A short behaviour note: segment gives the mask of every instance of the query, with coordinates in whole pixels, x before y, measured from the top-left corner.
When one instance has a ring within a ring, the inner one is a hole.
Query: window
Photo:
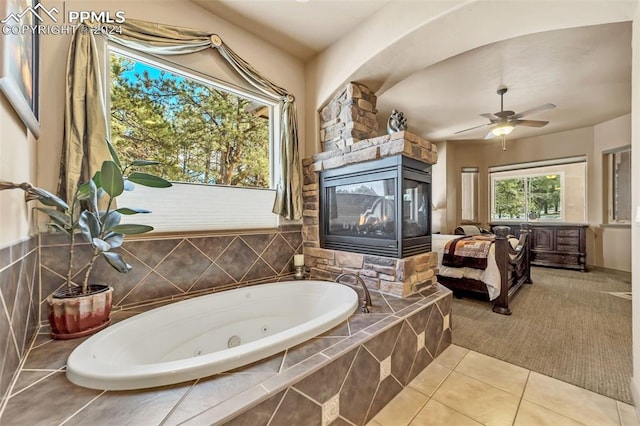
[[[110,50],[110,88],[111,140],[125,163],[136,158],[148,158],[162,162],[158,174],[174,182],[196,183],[266,188],[271,187],[270,172],[270,128],[273,105],[258,97],[204,78],[176,67],[145,59],[116,50]]]
[[[162,164],[154,172],[175,183],[172,188],[163,189],[160,197],[156,189],[139,186],[135,191],[123,193],[119,198],[124,205],[143,205],[153,212],[144,219],[157,232],[184,232],[270,228],[278,226],[279,217],[271,212],[274,201],[278,156],[272,142],[279,139],[277,125],[280,115],[277,101],[217,80],[160,58],[153,58],[114,46],[106,46],[105,62],[107,91],[110,95],[108,109],[111,116],[111,139],[124,164],[138,157],[158,161]],[[135,223],[136,217],[123,217],[123,223]]]
[[[479,172],[477,167],[463,167],[461,173],[461,221],[468,223],[477,223],[478,221],[477,201],[478,185],[478,176]]]
[[[608,171],[607,175],[608,213],[608,223],[631,223],[631,215],[632,211],[631,202],[631,146],[624,147],[609,151],[604,153]]]
[[[586,161],[583,157],[563,160],[553,160],[542,162],[491,168],[490,173],[491,211],[490,216],[492,221],[553,221],[584,222],[586,218]]]

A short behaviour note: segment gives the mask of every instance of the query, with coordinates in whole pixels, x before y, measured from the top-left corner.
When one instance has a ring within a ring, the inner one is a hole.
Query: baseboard
[[[596,270],[601,271],[607,273],[611,273],[616,274],[614,273],[623,274],[631,274],[631,271],[627,271],[610,268],[600,266],[588,265],[587,266],[587,270]]]

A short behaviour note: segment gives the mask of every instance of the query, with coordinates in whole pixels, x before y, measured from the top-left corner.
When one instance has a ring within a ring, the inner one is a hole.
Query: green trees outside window
[[[110,87],[111,139],[123,161],[128,162],[137,158],[153,158],[160,162],[159,170],[162,177],[170,181],[266,188],[270,187],[270,116],[272,109],[269,105],[196,79],[189,78],[175,70],[167,69],[112,51],[110,55]]]
[[[492,178],[493,190],[492,220],[538,220],[562,220],[562,200],[563,192],[561,174],[551,174],[549,175],[525,176],[502,178]]]

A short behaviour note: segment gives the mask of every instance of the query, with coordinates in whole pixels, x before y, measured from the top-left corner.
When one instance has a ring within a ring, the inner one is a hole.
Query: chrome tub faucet
[[[344,277],[350,276],[354,277],[355,281],[362,287],[364,293],[364,297],[363,304],[361,309],[363,313],[369,313],[369,307],[372,307],[371,297],[368,289],[364,281],[358,274],[354,273],[342,273],[336,277],[334,281],[337,283],[341,283],[341,279]]]

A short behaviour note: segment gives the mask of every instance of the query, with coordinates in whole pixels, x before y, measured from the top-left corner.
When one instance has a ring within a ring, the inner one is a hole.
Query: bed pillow
[[[474,225],[460,225],[455,229],[454,234],[457,235],[478,235],[482,233],[481,229],[478,226]]]

